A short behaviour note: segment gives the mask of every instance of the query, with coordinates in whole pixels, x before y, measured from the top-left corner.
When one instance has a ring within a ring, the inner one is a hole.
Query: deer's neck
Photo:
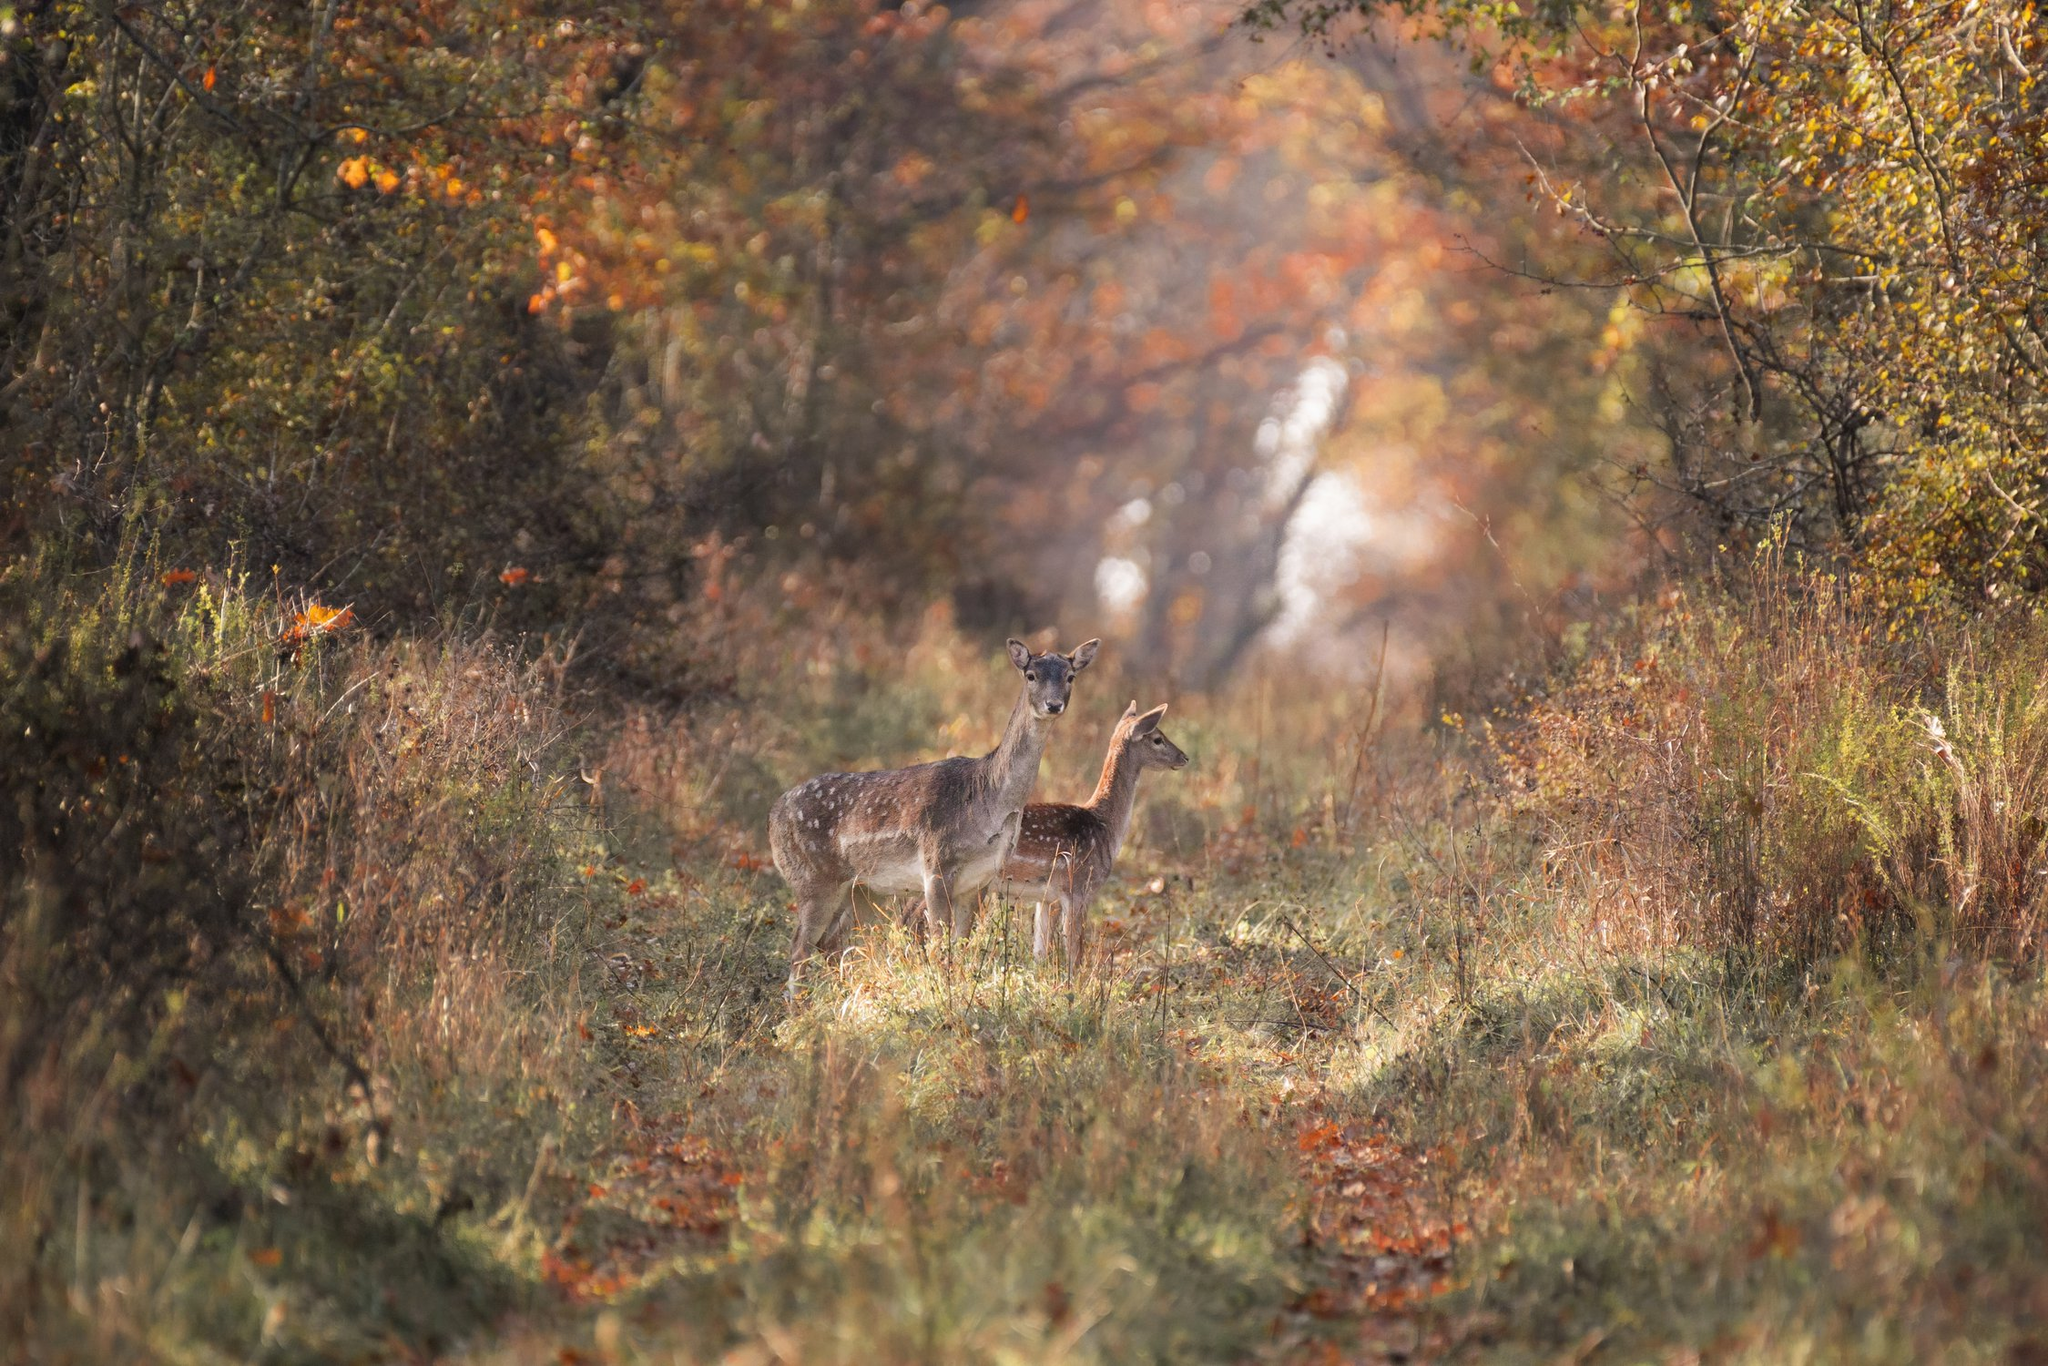
[[[1086,806],[1103,820],[1111,836],[1110,855],[1113,860],[1119,853],[1131,820],[1141,768],[1124,735],[1120,735],[1112,742],[1096,789]]]
[[[1028,692],[1020,696],[1010,716],[998,747],[986,757],[987,793],[996,810],[1021,809],[1034,785],[1046,740],[1048,721],[1037,716],[1029,704]]]

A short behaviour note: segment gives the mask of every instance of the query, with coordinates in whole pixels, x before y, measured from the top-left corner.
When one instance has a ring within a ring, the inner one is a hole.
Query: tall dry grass
[[[517,1257],[545,1152],[569,1139],[568,1110],[590,1083],[575,1046],[594,889],[576,862],[595,833],[562,766],[562,660],[520,658],[484,639],[370,641],[357,628],[305,631],[298,602],[255,596],[232,578],[162,577],[137,563],[96,582],[18,565],[0,588],[0,767],[15,776],[14,798],[0,813],[0,1186],[0,1337],[21,1360],[144,1354],[198,1341],[229,1354],[456,1335],[506,1291],[503,1256]],[[499,1221],[490,1247],[460,1233],[469,1212]]]
[[[1560,694],[1535,710],[1532,731],[1510,756],[1525,808],[1541,825],[1550,871],[1583,909],[1584,930],[1602,943],[1701,946],[1753,965],[1807,969],[1857,945],[1882,955],[1935,939],[1963,952],[2027,962],[2041,951],[2048,892],[2048,624],[2031,614],[1992,621],[1945,620],[1898,631],[1853,585],[1765,559],[1738,593],[1710,589],[1675,595],[1625,644],[1595,657]]]

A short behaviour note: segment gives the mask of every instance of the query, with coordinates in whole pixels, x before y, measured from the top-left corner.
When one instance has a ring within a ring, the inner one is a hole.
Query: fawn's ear
[[[1156,730],[1167,710],[1167,703],[1161,705],[1139,716],[1132,726],[1132,734],[1143,735]]]
[[[1027,668],[1032,657],[1029,648],[1021,641],[1011,637],[1006,643],[1006,647],[1010,661],[1014,667],[1021,671]]]
[[[1087,667],[1095,657],[1100,645],[1099,639],[1091,639],[1078,647],[1068,656],[1074,672],[1078,672]]]

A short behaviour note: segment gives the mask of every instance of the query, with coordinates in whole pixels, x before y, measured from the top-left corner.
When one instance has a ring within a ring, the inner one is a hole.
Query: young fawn
[[[895,770],[820,775],[780,795],[770,812],[769,831],[775,866],[797,894],[797,921],[790,959],[790,988],[794,991],[802,964],[815,950],[836,951],[853,920],[852,891],[855,884],[880,894],[922,893],[929,932],[964,937],[971,928],[975,897],[997,877],[1016,839],[1024,807],[1034,784],[1051,722],[1067,709],[1074,677],[1095,658],[1100,641],[1090,639],[1070,653],[1033,654],[1021,641],[1007,641],[1009,659],[1023,676],[1023,687],[996,750],[981,758],[955,757]]]
[[[1181,769],[1190,758],[1158,729],[1166,704],[1140,715],[1133,700],[1115,728],[1095,794],[1083,805],[1036,803],[1025,808],[1015,849],[1003,867],[1000,883],[1003,893],[1035,902],[1033,955],[1044,958],[1050,947],[1052,908],[1058,909],[1068,968],[1078,968],[1085,913],[1111,871],[1129,827],[1140,773],[1149,768]]]

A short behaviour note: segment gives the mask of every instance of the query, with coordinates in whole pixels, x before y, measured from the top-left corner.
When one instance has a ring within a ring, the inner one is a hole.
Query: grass
[[[9,885],[9,980],[70,983],[76,1010],[8,1010],[9,1116],[7,1334],[20,1360],[464,1358],[487,1361],[2034,1361],[2043,1350],[2048,1184],[2039,1127],[2048,1005],[2036,955],[2040,628],[2023,620],[1900,643],[1863,628],[1852,597],[1779,577],[1752,594],[1679,599],[1490,741],[1379,703],[1254,684],[1231,698],[1177,698],[1166,725],[1196,766],[1147,780],[1135,841],[1097,910],[1091,961],[1075,976],[1029,958],[1024,908],[991,908],[968,943],[940,953],[875,914],[846,960],[782,1001],[788,894],[762,860],[761,795],[820,768],[989,744],[1009,701],[1005,671],[936,618],[886,652],[874,627],[822,608],[780,639],[737,592],[691,626],[727,643],[744,690],[572,724],[559,666],[476,645],[333,638],[293,654],[272,644],[290,613],[225,583],[169,598],[145,575],[58,618],[22,617],[10,712],[122,728],[147,783],[47,736],[39,764],[76,782],[58,829],[127,852],[124,877],[67,877],[46,861]],[[223,884],[221,850],[250,909],[119,946],[65,939],[38,908],[83,898],[114,926]],[[1128,689],[1104,669],[1085,676],[1053,748],[1053,794],[1085,790]],[[106,828],[76,804],[161,790],[224,802],[199,829],[170,808]],[[140,709],[121,655],[139,622],[165,644]]]

